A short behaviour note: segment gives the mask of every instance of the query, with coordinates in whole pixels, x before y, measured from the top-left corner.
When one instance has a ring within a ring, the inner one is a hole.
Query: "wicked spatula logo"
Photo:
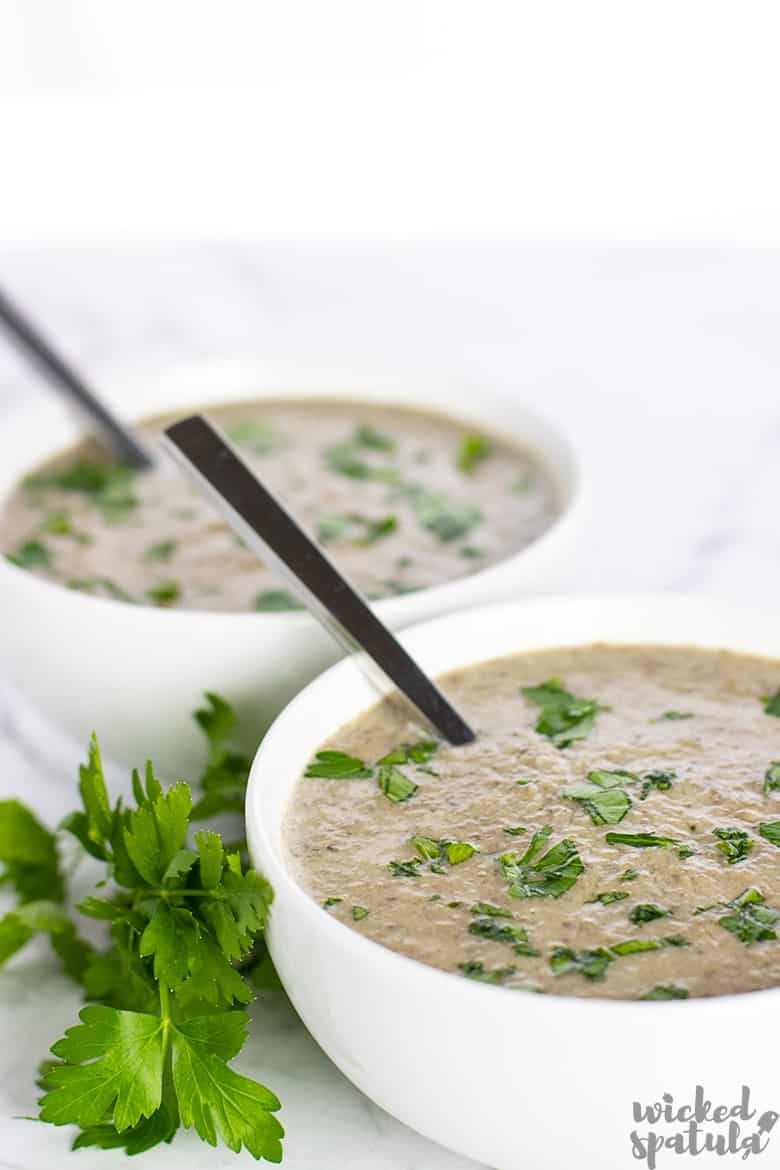
[[[714,1102],[707,1099],[703,1086],[696,1086],[692,1101],[676,1100],[670,1092],[662,1094],[661,1099],[652,1103],[633,1102],[633,1117],[635,1126],[630,1135],[634,1159],[645,1162],[649,1170],[655,1170],[662,1158],[666,1162],[670,1155],[700,1155],[707,1152],[722,1156],[740,1156],[743,1160],[764,1152],[770,1144],[772,1133],[780,1114],[772,1109],[760,1109],[752,1104],[750,1087],[742,1086],[740,1099],[735,1102]]]

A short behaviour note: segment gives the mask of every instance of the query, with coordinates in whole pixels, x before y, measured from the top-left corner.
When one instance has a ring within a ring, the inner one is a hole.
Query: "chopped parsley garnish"
[[[780,847],[780,820],[773,822],[762,822],[759,826],[759,834],[774,845]]]
[[[256,418],[248,418],[235,422],[226,428],[226,434],[231,441],[259,456],[269,454],[280,445],[280,437],[268,423]]]
[[[524,835],[527,831],[526,827],[522,826],[503,826],[502,831],[506,834],[514,837]]]
[[[578,952],[568,947],[556,947],[553,951],[549,961],[550,967],[553,975],[558,976],[575,972],[592,981],[597,981],[603,979],[607,969],[613,958],[609,951],[602,947],[582,950]]]
[[[420,877],[420,867],[425,866],[431,873],[444,874],[448,866],[460,864],[468,860],[478,851],[476,846],[470,843],[445,838],[438,840],[427,836],[417,835],[409,839],[419,856],[405,861],[392,861],[388,863],[388,868],[393,876],[404,877]]]
[[[440,492],[434,492],[417,485],[412,485],[405,489],[418,521],[423,528],[431,532],[443,543],[447,543],[464,538],[482,521],[482,514],[478,507],[468,503],[452,501]]]
[[[480,559],[484,558],[485,554],[484,550],[475,546],[469,545],[464,545],[459,551],[460,556],[466,559]]]
[[[133,491],[134,472],[123,464],[80,459],[65,469],[42,472],[27,478],[23,485],[31,490],[48,489],[77,492],[86,495],[109,523],[120,523],[139,502]]]
[[[376,452],[391,453],[395,448],[395,442],[366,424],[355,427],[352,438],[327,448],[323,452],[323,458],[327,467],[338,474],[355,479],[377,479],[392,483],[398,481],[399,475],[398,470],[390,465],[379,465],[370,461],[367,452]]]
[[[392,514],[374,520],[356,512],[336,515],[324,515],[319,519],[317,533],[318,539],[323,545],[341,540],[347,540],[357,547],[368,547],[396,530],[398,526],[398,518]]]
[[[780,686],[773,696],[766,696],[761,700],[764,704],[764,710],[766,714],[778,717],[780,717]]]
[[[588,904],[598,903],[605,906],[627,899],[629,896],[628,892],[622,891],[606,891],[598,893],[592,898],[588,900]]]
[[[322,904],[324,909],[329,909],[343,902],[343,898],[339,897],[327,897]]]
[[[367,907],[360,905],[353,905],[351,913],[354,921],[360,921],[366,918],[369,914],[369,910]]]
[[[634,880],[640,876],[639,871],[633,868],[626,868],[619,877],[620,882],[628,882]]]
[[[681,1000],[689,998],[689,990],[684,986],[673,984],[657,985],[644,995],[639,998],[645,1001],[658,1001]]]
[[[515,954],[531,957],[538,957],[539,953],[529,944],[526,930],[522,926],[499,922],[494,915],[481,918],[477,918],[469,924],[468,930],[470,934],[488,940],[511,945]]]
[[[490,984],[502,984],[508,978],[515,974],[516,968],[512,966],[497,968],[490,970],[485,969],[484,964],[480,961],[471,960],[458,965],[458,969],[468,978]]]
[[[677,721],[681,721],[690,719],[694,717],[694,713],[690,712],[683,712],[675,710],[669,710],[664,712],[659,716],[655,718],[652,722]]]
[[[92,594],[100,589],[110,598],[132,604],[136,603],[134,598],[121,587],[110,579],[105,577],[94,577],[81,579],[77,578],[69,579],[66,584],[68,589]]]
[[[377,765],[402,765],[412,763],[419,765],[427,763],[439,746],[439,740],[423,740],[409,744],[403,744],[389,752],[377,761]]]
[[[379,767],[377,779],[378,787],[388,799],[396,803],[404,802],[414,796],[419,786],[412,781],[397,767],[393,765],[384,765]]]
[[[729,864],[735,864],[746,859],[754,847],[754,843],[746,831],[736,828],[720,828],[713,831],[714,836],[718,838],[716,847],[725,857]]]
[[[592,700],[580,699],[568,692],[558,678],[552,678],[538,686],[521,688],[524,697],[542,708],[542,712],[535,726],[536,732],[547,737],[560,749],[564,749],[577,740],[584,738],[592,731],[596,715],[599,709],[598,703]]]
[[[308,766],[304,773],[305,777],[336,779],[361,779],[370,778],[374,772],[361,760],[342,751],[324,750],[316,753],[315,758]]]
[[[774,791],[780,791],[780,761],[774,761],[767,770],[764,780],[764,793],[767,794]]]
[[[607,832],[606,841],[611,844],[624,845],[636,848],[670,847],[682,844],[678,840],[670,837],[657,835],[651,832],[633,833],[625,833]]]
[[[746,945],[778,939],[775,927],[780,918],[780,912],[765,905],[765,897],[758,889],[751,887],[727,904],[727,908],[733,912],[718,919],[719,924]]]
[[[194,719],[207,738],[209,751],[207,767],[200,778],[200,785],[204,793],[194,806],[191,815],[193,820],[200,820],[225,812],[243,814],[245,805],[246,789],[252,759],[231,745],[231,740],[237,724],[237,719],[233,708],[220,695],[208,691],[205,696],[208,705],[195,711]]]
[[[630,921],[635,925],[642,925],[663,918],[672,916],[670,911],[652,903],[638,903],[630,912],[628,916]]]
[[[617,824],[623,819],[632,806],[631,799],[621,786],[631,774],[622,772],[590,771],[588,775],[588,783],[574,785],[564,790],[563,794],[565,798],[578,802],[589,815],[594,824]]]
[[[492,452],[492,443],[485,437],[475,434],[464,436],[459,448],[457,458],[458,469],[465,474],[472,474],[481,462],[485,460]]]
[[[166,562],[170,560],[174,553],[178,543],[174,539],[169,539],[152,545],[147,548],[144,554],[144,559],[148,561],[157,562]]]
[[[48,546],[38,539],[33,539],[20,544],[14,553],[6,554],[6,559],[11,563],[22,569],[50,568],[52,564],[52,557]]]
[[[158,606],[162,607],[174,604],[181,597],[181,587],[178,581],[171,579],[157,583],[146,591],[146,596]]]
[[[646,773],[641,777],[642,785],[639,797],[641,801],[644,801],[653,789],[660,791],[668,791],[672,786],[673,781],[676,779],[676,772],[668,770],[659,770]]]
[[[355,428],[353,442],[358,446],[368,449],[386,451],[392,451],[396,449],[396,441],[391,437],[379,431],[369,423],[360,423]]]
[[[654,951],[667,947],[683,947],[689,945],[687,940],[681,936],[669,936],[662,938],[647,939],[633,938],[610,946],[611,953],[619,957]]]
[[[254,611],[259,612],[279,612],[301,610],[303,607],[296,597],[288,591],[283,589],[270,589],[258,593],[254,600]]]
[[[92,544],[92,538],[86,533],[74,528],[69,514],[64,511],[48,514],[41,527],[41,532],[51,535],[67,537],[81,544]]]
[[[527,850],[521,855],[516,852],[505,852],[499,859],[504,878],[510,883],[509,894],[514,897],[548,896],[557,898],[570,889],[585,869],[573,840],[565,838],[544,852],[553,828],[546,826],[534,834]]]
[[[471,913],[477,915],[495,918],[513,918],[512,912],[494,904],[483,902],[477,902],[471,908]]]

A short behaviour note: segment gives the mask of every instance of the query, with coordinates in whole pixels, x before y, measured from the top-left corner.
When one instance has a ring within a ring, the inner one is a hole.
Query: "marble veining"
[[[91,248],[2,254],[2,283],[45,323],[52,335],[99,382],[128,367],[144,367],[163,376],[166,365],[201,359],[269,356],[360,360],[462,374],[513,389],[569,430],[582,451],[590,484],[591,549],[571,571],[569,590],[676,590],[770,606],[777,603],[780,574],[780,527],[776,520],[780,481],[780,253],[769,251],[663,248],[538,248],[504,242],[300,241]],[[273,1087],[284,1103],[287,1170],[480,1170],[395,1122],[350,1086],[310,1038],[282,996],[268,996],[253,1006],[258,1044],[248,1045],[239,1065]],[[31,970],[29,951],[0,976],[0,1170],[61,1170],[67,1134],[17,1118],[34,1110],[33,1072],[47,1045],[72,1019],[79,998],[50,962]],[[52,824],[72,806],[75,770],[84,746],[66,742],[0,682],[0,799],[20,794]],[[13,353],[0,345],[0,421],[47,393]],[[165,1166],[207,1170],[255,1164],[180,1135],[165,1156]],[[110,1170],[122,1157],[87,1150],[72,1159],[86,1170]],[[111,767],[111,782],[118,791],[128,778]],[[163,1165],[158,1152],[138,1164]]]

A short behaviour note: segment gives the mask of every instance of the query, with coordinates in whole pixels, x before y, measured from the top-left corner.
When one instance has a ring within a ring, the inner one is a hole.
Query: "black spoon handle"
[[[0,324],[4,325],[13,340],[30,361],[42,371],[59,391],[80,406],[96,423],[116,454],[123,462],[140,469],[150,467],[152,460],[136,436],[116,418],[79,376],[51,346],[0,288]]]
[[[221,506],[232,526],[291,579],[308,607],[328,628],[333,620],[362,649],[450,743],[460,745],[475,740],[473,731],[356,591],[208,420],[196,414],[175,423],[164,431],[170,445],[188,471],[195,471],[198,482]]]

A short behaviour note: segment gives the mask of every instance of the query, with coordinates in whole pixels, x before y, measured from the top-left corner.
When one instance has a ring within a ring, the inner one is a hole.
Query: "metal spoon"
[[[254,552],[276,568],[314,616],[350,652],[361,647],[369,657],[449,742],[458,746],[475,740],[474,732],[352,586],[247,465],[220,432],[204,416],[194,415],[177,422],[165,429],[165,445],[227,519],[231,526]]]
[[[139,438],[109,410],[96,394],[55,350],[25,315],[15,306],[0,288],[0,321],[18,347],[33,364],[42,371],[57,391],[73,402],[90,417],[120,460],[137,469],[144,469],[152,466],[152,459]]]

